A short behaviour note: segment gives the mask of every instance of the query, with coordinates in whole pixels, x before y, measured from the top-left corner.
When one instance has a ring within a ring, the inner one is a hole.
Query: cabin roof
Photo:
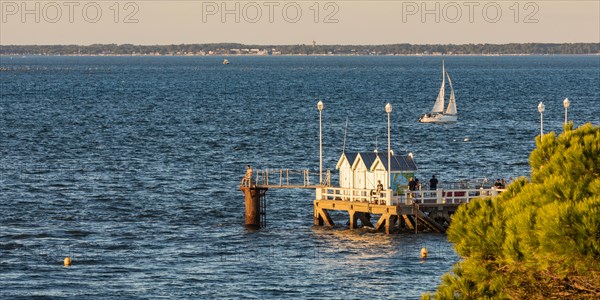
[[[409,155],[391,155],[390,159],[391,167],[391,173],[398,172],[407,172],[416,171],[417,167],[413,157]],[[374,162],[370,169],[372,172],[376,168],[379,163],[381,163],[386,171],[388,168],[388,163],[386,155],[382,154],[378,156],[378,160]]]
[[[368,168],[370,168],[376,160],[378,156],[378,154],[374,152],[361,152],[363,153],[359,153],[363,160],[365,164]]]
[[[369,170],[373,171],[377,166],[377,164],[381,163],[386,171],[388,170],[387,163],[387,157],[385,153],[367,152],[354,152],[350,153],[343,153],[335,168],[339,169],[345,157],[352,166],[354,170],[361,159]],[[391,172],[409,172],[418,170],[414,158],[408,155],[395,155],[391,154]]]
[[[336,169],[338,169],[342,166],[344,159],[348,161],[349,165],[352,166],[355,160],[358,153],[353,152],[349,153],[345,153],[344,151],[340,157],[336,166]]]

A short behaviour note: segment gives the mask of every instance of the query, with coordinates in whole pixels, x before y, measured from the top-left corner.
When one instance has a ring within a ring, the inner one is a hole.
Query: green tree
[[[460,208],[454,216],[448,232],[448,239],[455,244],[455,249],[463,259],[453,269],[451,273],[445,274],[434,298],[439,299],[545,299],[549,298],[576,299],[600,299],[600,127],[587,124],[573,131],[572,123],[564,127],[566,131],[558,136],[553,133],[543,135],[543,141],[538,137],[536,141],[537,148],[530,154],[531,180],[520,178],[508,187],[507,191],[493,199],[480,199]]]

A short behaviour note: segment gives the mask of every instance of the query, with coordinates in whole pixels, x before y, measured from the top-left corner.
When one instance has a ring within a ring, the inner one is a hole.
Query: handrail
[[[494,197],[505,190],[499,189],[494,188],[486,189],[468,189],[446,190],[442,189],[432,190],[408,191],[402,195],[396,196],[391,196],[391,190],[383,190],[379,192],[371,189],[358,189],[330,187],[320,187],[316,189],[316,200],[332,200],[355,201],[389,205],[408,204],[418,203],[421,204],[454,204],[469,203],[472,199],[486,197],[490,196]]]
[[[265,169],[255,171],[254,182],[257,185],[265,187],[302,187],[319,186],[319,176],[318,171],[312,171],[308,169],[270,169]],[[328,168],[324,173],[322,186],[330,186],[331,171]]]
[[[324,187],[320,188],[317,188],[317,200],[340,200],[364,202],[372,203],[376,204],[395,205],[397,204],[398,197],[391,197],[392,190],[388,190],[386,189],[379,191],[372,189],[359,189],[345,188]]]
[[[454,204],[469,203],[472,199],[486,197],[490,196],[494,197],[505,190],[503,189],[492,188],[487,189],[483,188],[475,189],[444,189],[430,190],[408,191],[403,195],[405,200],[406,204],[416,203],[427,204]]]

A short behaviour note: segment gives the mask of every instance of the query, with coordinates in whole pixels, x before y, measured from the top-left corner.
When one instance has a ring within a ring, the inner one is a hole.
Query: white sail
[[[456,115],[457,113],[456,103],[454,91],[452,85],[451,79],[448,73],[446,73],[449,83],[451,91],[449,102],[447,109],[445,114],[452,115]]]
[[[452,85],[451,79],[449,75],[445,70],[444,61],[442,67],[442,84],[439,93],[438,97],[431,112],[426,114],[421,115],[419,122],[424,123],[456,123],[458,118],[456,105],[456,101],[454,91]],[[448,107],[444,113],[445,79],[447,76],[451,90],[449,102]]]
[[[435,103],[432,109],[431,113],[443,113],[444,108],[445,104],[444,102],[445,92],[445,74],[444,61],[443,63],[442,74],[442,78],[443,78],[439,93]]]

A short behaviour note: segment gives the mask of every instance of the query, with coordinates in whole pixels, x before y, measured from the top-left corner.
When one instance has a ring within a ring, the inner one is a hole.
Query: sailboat
[[[456,123],[458,118],[456,105],[456,101],[454,92],[449,74],[445,71],[444,62],[442,62],[442,84],[438,96],[434,105],[430,113],[424,114],[420,116],[419,122],[424,123]],[[451,91],[448,105],[444,113],[445,97],[445,80],[447,76],[450,87],[450,91]]]

